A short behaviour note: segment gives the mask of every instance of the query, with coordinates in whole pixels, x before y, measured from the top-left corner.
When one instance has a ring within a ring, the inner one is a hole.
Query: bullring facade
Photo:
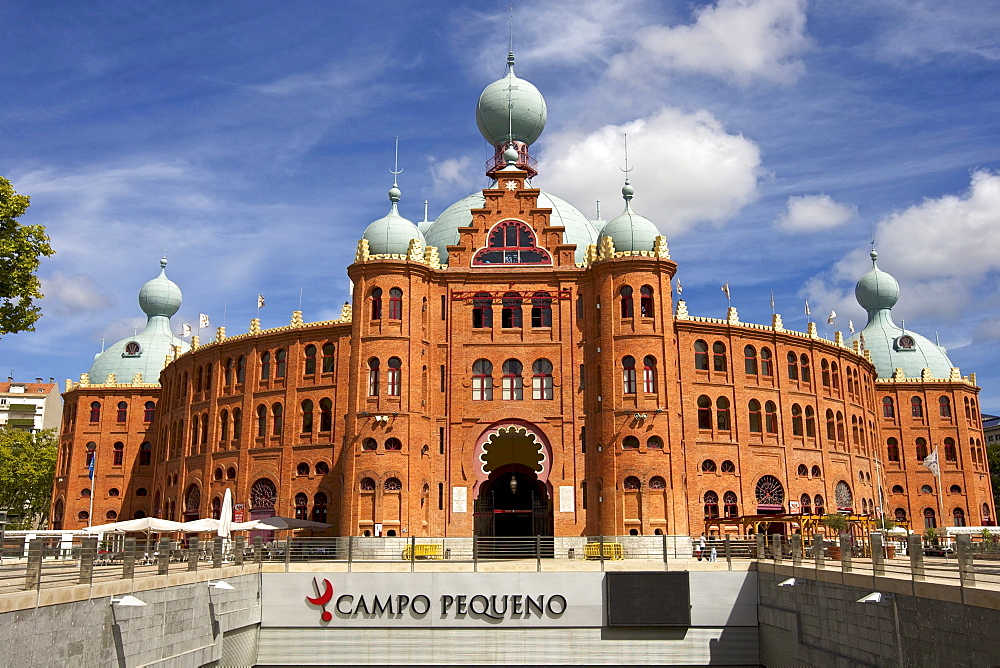
[[[51,517],[54,528],[72,528],[146,515],[182,520],[217,515],[225,489],[232,489],[239,520],[283,514],[329,522],[331,535],[493,536],[698,534],[709,517],[844,510],[905,520],[914,525],[993,524],[994,515],[974,375],[962,377],[939,347],[891,322],[899,286],[876,265],[858,283],[858,300],[870,313],[867,327],[853,339],[822,340],[812,323],[805,334],[786,330],[777,314],[769,325],[744,324],[733,307],[725,320],[692,316],[674,289],[676,265],[655,225],[632,208],[635,190],[625,181],[623,214],[607,222],[590,220],[570,204],[533,186],[537,170],[529,151],[545,123],[545,101],[531,84],[515,76],[510,55],[507,75],[484,90],[476,113],[480,129],[497,150],[487,169],[492,185],[450,206],[435,220],[413,224],[398,213],[399,188],[392,184],[389,213],[366,228],[349,271],[354,295],[338,320],[305,324],[297,311],[288,326],[227,336],[221,327],[211,342],[177,340],[168,322],[180,305],[180,290],[162,272],[140,292],[140,304],[150,320],[145,332],[111,346],[77,382],[67,382],[60,451]],[[922,459],[938,450],[943,494]]]

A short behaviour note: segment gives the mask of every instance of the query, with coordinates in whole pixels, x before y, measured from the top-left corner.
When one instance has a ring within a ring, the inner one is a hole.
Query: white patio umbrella
[[[233,503],[231,489],[226,488],[221,508],[219,523],[217,529],[217,535],[227,540],[230,536],[233,514]]]
[[[142,532],[146,533],[157,532],[171,532],[184,530],[184,524],[178,522],[149,517],[136,519],[88,527],[83,530],[89,533],[107,533]]]
[[[316,529],[323,529],[331,527],[331,524],[299,519],[276,516],[255,521],[256,525],[252,527],[247,527],[257,530],[278,530],[301,529],[309,528]],[[243,524],[250,524],[249,522]]]

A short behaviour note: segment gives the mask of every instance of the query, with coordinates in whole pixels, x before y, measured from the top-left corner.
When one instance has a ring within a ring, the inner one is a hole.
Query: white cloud
[[[628,133],[629,143],[630,180],[636,189],[634,208],[655,222],[669,237],[700,222],[723,223],[756,198],[759,179],[764,175],[759,146],[744,137],[727,133],[721,123],[706,111],[690,113],[667,107],[652,115],[621,125],[607,125],[589,133],[566,131],[548,136],[537,184],[582,207],[599,196],[606,202],[602,214],[606,220],[617,214],[621,204],[620,195],[614,194],[624,181],[619,166],[623,163],[623,134]]]
[[[114,301],[102,292],[96,283],[89,275],[82,273],[67,275],[59,271],[54,271],[49,277],[40,279],[42,291],[44,295],[44,305],[46,312],[50,308],[62,315],[99,310],[111,305]]]
[[[888,30],[881,36],[880,55],[890,60],[914,60],[925,62],[945,54],[957,56],[968,56],[991,61],[1000,60],[1000,46],[995,37],[1000,28],[1000,13],[986,10],[987,6],[980,0],[952,0],[946,3],[905,0],[890,0],[887,10],[891,19],[887,22]]]
[[[433,191],[435,195],[442,196],[453,195],[457,192],[467,194],[476,188],[477,181],[473,177],[477,171],[472,168],[472,158],[468,156],[463,156],[458,158],[450,158],[442,160],[438,160],[432,157],[428,159],[429,167],[433,183]]]
[[[716,4],[696,11],[694,24],[676,26],[656,25],[640,29],[635,35],[635,47],[629,52],[616,56],[612,62],[611,73],[619,79],[637,79],[650,72],[675,71],[706,74],[743,84],[759,78],[782,82],[792,82],[800,76],[804,67],[798,56],[807,46],[805,4],[803,0],[721,0]]]
[[[855,218],[857,212],[855,207],[836,202],[829,195],[792,196],[788,199],[786,211],[775,223],[777,227],[789,232],[812,232],[832,228],[843,224]]]

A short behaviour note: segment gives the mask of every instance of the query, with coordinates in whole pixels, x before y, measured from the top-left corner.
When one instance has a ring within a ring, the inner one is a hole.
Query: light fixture
[[[781,587],[792,586],[796,586],[796,578],[792,577],[778,583],[777,586]]]
[[[233,586],[223,580],[217,581],[208,581],[207,586],[214,589],[225,590],[236,590]]]
[[[895,597],[891,594],[884,594],[881,592],[876,591],[856,601],[858,603],[872,603],[877,604],[886,601],[891,601]]]
[[[147,603],[131,595],[126,595],[120,598],[115,598],[113,596],[110,600],[112,605],[116,605],[120,607],[137,607],[146,606]]]
[[[516,477],[512,476],[509,483],[511,494],[517,494],[518,483]]]

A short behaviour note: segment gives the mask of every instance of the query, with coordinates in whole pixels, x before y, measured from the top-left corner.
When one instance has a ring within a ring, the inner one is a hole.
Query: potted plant
[[[822,522],[829,529],[833,530],[839,536],[847,533],[849,522],[845,516],[838,513],[833,513],[824,516]],[[840,560],[842,556],[839,542],[829,544],[827,549],[829,556],[832,560]]]
[[[875,524],[878,530],[883,532],[887,536],[884,540],[885,556],[890,559],[895,558],[896,544],[888,540],[888,533],[897,527],[897,523],[883,516],[877,519]]]

